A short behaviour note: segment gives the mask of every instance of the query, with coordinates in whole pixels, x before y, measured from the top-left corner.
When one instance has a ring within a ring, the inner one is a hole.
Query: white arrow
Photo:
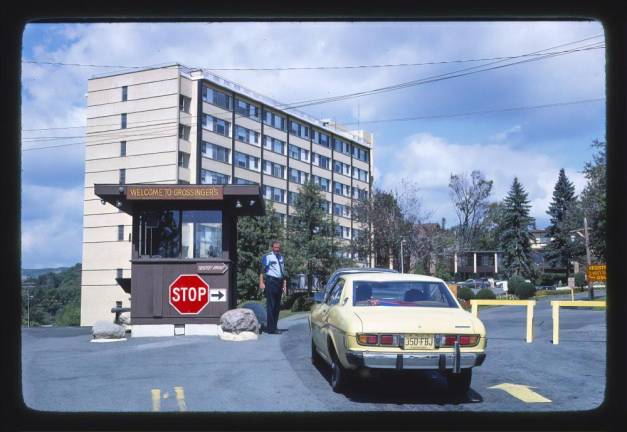
[[[503,390],[508,393],[512,396],[517,398],[527,403],[548,403],[552,402],[552,401],[535,392],[530,389],[533,388],[537,388],[531,386],[507,383],[505,383],[489,387],[489,389],[499,389]]]

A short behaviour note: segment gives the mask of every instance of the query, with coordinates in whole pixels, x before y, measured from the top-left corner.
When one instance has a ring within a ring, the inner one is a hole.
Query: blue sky
[[[591,49],[475,74],[354,99],[302,108],[310,115],[350,123],[360,121],[361,128],[374,133],[375,185],[390,191],[404,179],[417,183],[424,212],[433,222],[445,217],[449,226],[457,223],[447,188],[450,174],[481,170],[495,183],[491,200],[502,200],[516,175],[529,193],[533,214],[541,228],[549,222],[546,213],[558,172],[563,167],[579,193],[586,183],[580,170],[592,156],[591,141],[605,138],[605,101],[584,102],[553,107],[461,116],[455,114],[589,100],[605,97],[605,50]],[[28,24],[23,35],[23,61],[71,63],[85,65],[140,66],[177,62],[194,68],[242,68],[371,65],[411,63],[441,63],[430,65],[350,69],[271,71],[215,71],[220,75],[284,103],[352,93],[420,79],[489,63],[485,61],[458,61],[523,55],[554,47],[550,53],[604,42],[602,24],[591,22],[271,23],[194,23]],[[108,67],[88,67],[22,63],[22,267],[29,268],[70,265],[81,261],[84,165],[83,140],[87,81],[93,75],[116,70]],[[404,121],[367,123],[376,120],[441,115],[449,117]],[[28,148],[72,143],[66,147],[32,150]],[[564,45],[596,36],[583,42]]]

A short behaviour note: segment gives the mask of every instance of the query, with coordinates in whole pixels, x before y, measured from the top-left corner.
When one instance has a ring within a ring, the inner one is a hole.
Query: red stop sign
[[[169,302],[174,308],[178,312],[183,315],[196,315],[202,311],[209,301],[209,285],[201,278],[196,274],[184,274],[178,276],[169,287]]]

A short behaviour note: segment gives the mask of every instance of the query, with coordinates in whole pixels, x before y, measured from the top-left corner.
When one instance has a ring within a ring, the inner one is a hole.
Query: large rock
[[[240,306],[240,308],[244,308],[249,309],[253,311],[259,323],[260,323],[261,329],[267,328],[267,312],[265,307],[263,304],[255,303],[246,303]]]
[[[124,326],[113,323],[109,321],[97,321],[92,328],[92,334],[94,339],[115,339],[124,338],[126,332]]]
[[[226,312],[221,316],[220,321],[221,328],[226,332],[236,333],[237,334],[246,331],[257,333],[259,332],[260,326],[259,322],[256,317],[254,312],[249,309],[243,308],[238,309],[233,309]]]
[[[218,329],[218,333],[219,337],[223,340],[232,341],[238,341],[257,340],[258,338],[257,333],[250,331],[243,331],[238,333],[223,331],[219,325]]]
[[[118,321],[120,325],[124,325],[127,326],[131,325],[131,319],[130,312],[124,312],[119,315],[119,319]]]

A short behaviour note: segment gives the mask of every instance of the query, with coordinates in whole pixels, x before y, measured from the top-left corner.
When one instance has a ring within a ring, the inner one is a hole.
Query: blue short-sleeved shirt
[[[284,258],[281,254],[276,255],[272,252],[269,252],[262,257],[261,262],[261,271],[267,276],[271,276],[277,278],[284,278]]]

